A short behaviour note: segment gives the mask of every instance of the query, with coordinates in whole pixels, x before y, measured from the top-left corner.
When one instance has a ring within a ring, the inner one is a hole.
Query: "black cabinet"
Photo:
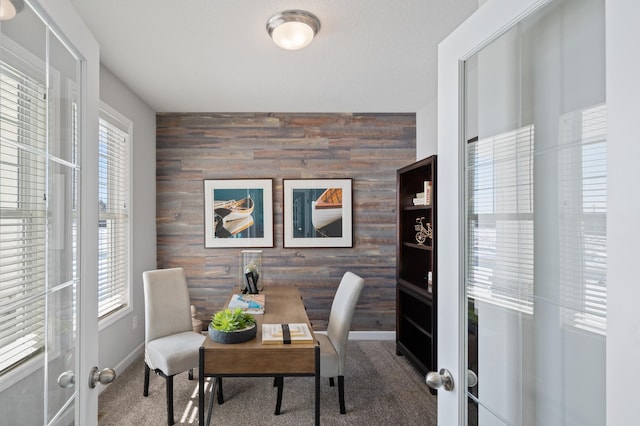
[[[429,371],[437,371],[437,292],[438,288],[437,275],[437,220],[436,213],[437,193],[436,176],[437,178],[436,156],[432,156],[397,170],[397,258],[396,279],[397,283],[396,296],[396,353],[406,356],[422,375]]]

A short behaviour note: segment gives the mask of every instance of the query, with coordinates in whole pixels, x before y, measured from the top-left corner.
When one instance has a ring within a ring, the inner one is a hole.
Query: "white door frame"
[[[82,58],[82,87],[80,132],[81,170],[80,267],[80,281],[79,288],[80,308],[78,322],[78,352],[79,362],[76,380],[79,392],[79,396],[76,406],[76,423],[89,426],[97,424],[98,402],[99,388],[89,389],[88,382],[90,369],[98,364],[97,276],[98,242],[98,172],[98,149],[97,145],[98,129],[99,95],[99,45],[68,0],[31,0],[36,9],[42,11],[50,24],[67,40]]]
[[[636,76],[640,67],[640,57],[637,53],[637,44],[640,39],[640,27],[636,21],[640,13],[640,2],[625,0],[606,0],[606,74],[608,121],[608,275],[607,388],[607,425],[631,424],[636,421],[635,398],[640,372],[634,365],[640,357],[640,320],[636,301],[640,300],[640,287],[637,283],[640,233],[640,199],[635,188],[640,150],[637,121],[640,116],[640,84]],[[438,423],[449,425],[465,425],[466,401],[463,385],[466,368],[463,351],[465,347],[463,284],[463,179],[462,154],[463,124],[460,118],[463,110],[462,62],[515,24],[551,0],[489,0],[439,45],[438,84],[438,182],[439,236],[438,252],[439,290],[438,327],[438,352],[439,368],[448,368],[453,375],[456,386],[452,392],[438,391]]]

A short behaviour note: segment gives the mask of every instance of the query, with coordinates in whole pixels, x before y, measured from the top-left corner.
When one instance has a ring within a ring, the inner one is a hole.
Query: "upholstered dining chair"
[[[335,385],[334,378],[338,377],[338,388],[340,411],[341,415],[346,413],[344,393],[344,378],[346,367],[346,361],[348,338],[354,312],[364,284],[364,279],[351,272],[346,272],[343,276],[337,290],[332,303],[326,334],[315,334],[320,346],[320,373],[321,377],[329,378],[331,387]],[[278,399],[275,413],[279,415],[283,381],[281,377],[276,380],[278,388]]]
[[[166,379],[166,390],[168,425],[174,424],[173,411],[173,376],[189,370],[189,379],[193,379],[193,369],[198,366],[199,350],[206,336],[193,331],[190,300],[185,275],[183,268],[170,268],[143,272],[143,276],[145,311],[145,357],[144,396],[148,396],[150,371],[152,370]]]

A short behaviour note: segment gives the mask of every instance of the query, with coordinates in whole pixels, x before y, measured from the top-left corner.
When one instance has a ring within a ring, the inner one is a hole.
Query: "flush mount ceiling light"
[[[15,17],[17,13],[18,13],[24,8],[24,4],[23,0],[0,0],[0,20],[4,21],[5,20],[9,20]]]
[[[284,49],[291,50],[295,50],[300,49],[310,44],[314,37],[320,29],[320,22],[318,18],[311,13],[300,10],[288,10],[276,14],[269,19],[266,25],[266,29],[276,45]]]

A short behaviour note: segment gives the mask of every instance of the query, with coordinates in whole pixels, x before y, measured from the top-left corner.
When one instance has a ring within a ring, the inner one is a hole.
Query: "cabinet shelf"
[[[397,170],[397,210],[396,327],[396,352],[405,356],[422,375],[430,371],[437,371],[437,215],[436,156],[432,156]],[[417,194],[430,189],[430,205],[413,205],[412,201]],[[422,224],[422,235],[418,235],[420,226]],[[418,244],[418,240],[425,240],[425,244]]]
[[[408,205],[403,207],[403,210],[412,211],[416,211],[432,209],[432,205]]]
[[[432,246],[428,245],[421,245],[416,243],[408,242],[403,242],[402,245],[406,247],[408,247],[419,250],[432,251]]]
[[[431,338],[432,336],[431,332],[428,331],[422,327],[416,322],[409,317],[407,316],[403,316],[403,319],[410,323],[412,325],[420,332],[426,336],[426,337]]]

